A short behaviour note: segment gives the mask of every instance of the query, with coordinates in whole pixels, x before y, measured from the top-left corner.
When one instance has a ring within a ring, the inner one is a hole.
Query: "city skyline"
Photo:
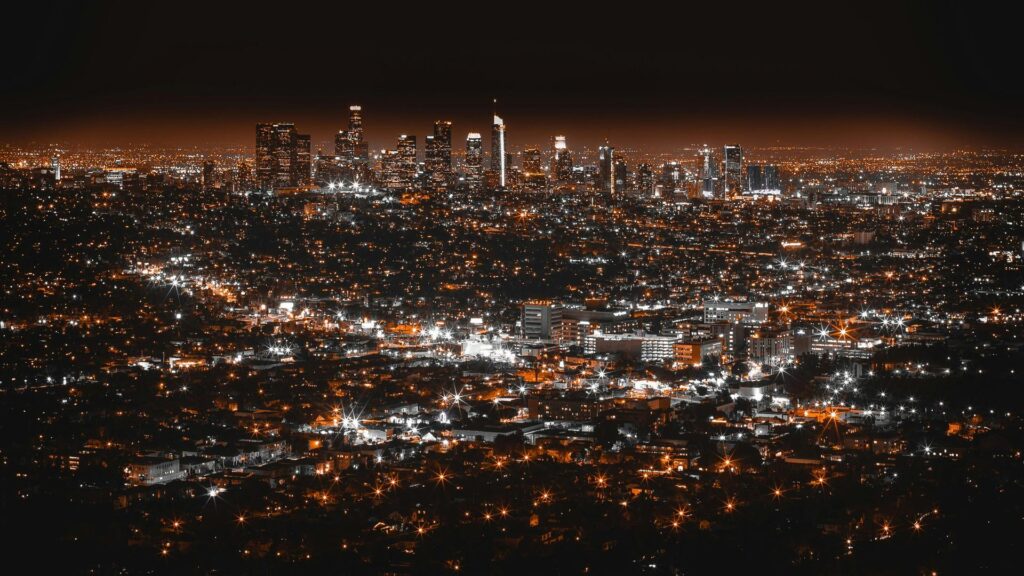
[[[0,61],[0,513],[9,529],[0,544],[13,573],[23,564],[42,574],[455,576],[769,574],[1004,574],[1021,562],[1011,553],[1024,525],[1024,120],[1015,19],[983,2],[724,4],[333,4],[40,2],[5,7]]]
[[[234,145],[248,141],[244,127],[256,122],[291,122],[306,125],[316,141],[333,133],[347,102],[359,102],[378,116],[368,139],[376,147],[399,133],[422,133],[437,118],[447,118],[471,131],[489,133],[491,100],[497,98],[506,117],[516,119],[516,137],[535,143],[549,125],[595,147],[606,139],[663,150],[684,142],[731,140],[761,145],[953,148],[960,146],[1020,147],[1022,80],[1007,71],[1013,52],[1002,23],[955,3],[864,6],[858,11],[819,11],[812,2],[794,7],[795,18],[755,6],[736,11],[722,36],[705,24],[723,18],[711,8],[621,15],[611,37],[601,35],[598,15],[566,8],[550,8],[538,19],[528,9],[489,23],[464,13],[441,28],[427,26],[433,12],[422,7],[387,15],[389,25],[376,29],[386,16],[379,8],[355,7],[338,13],[327,9],[317,19],[289,12],[276,21],[270,14],[218,6],[170,11],[105,3],[94,10],[53,2],[17,8],[12,20],[46,24],[37,35],[30,26],[16,29],[4,39],[4,52],[16,56],[0,81],[5,101],[0,120],[6,141],[123,145],[128,143]],[[494,37],[522,39],[500,65],[473,45],[486,42],[488,26]],[[290,74],[270,81],[262,76],[259,54],[279,60]],[[262,45],[259,32],[283,29],[292,42]],[[92,28],[103,31],[80,43]]]

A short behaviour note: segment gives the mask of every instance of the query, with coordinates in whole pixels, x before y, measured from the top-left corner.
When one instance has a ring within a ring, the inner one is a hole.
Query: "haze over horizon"
[[[652,151],[669,150],[689,143],[739,141],[747,145],[907,147],[929,149],[983,146],[1018,148],[1024,143],[1018,102],[1024,94],[1019,78],[1010,73],[1013,55],[1009,25],[948,1],[919,6],[860,5],[857,11],[808,3],[785,15],[764,7],[744,7],[731,16],[711,8],[624,12],[609,20],[599,12],[557,8],[514,10],[495,20],[454,9],[439,23],[429,6],[391,10],[360,6],[280,14],[245,5],[193,5],[169,12],[156,6],[107,3],[95,9],[46,2],[16,8],[11,21],[23,23],[4,38],[4,53],[13,55],[1,80],[0,132],[4,142],[70,142],[76,144],[251,145],[256,121],[291,121],[313,136],[313,142],[328,142],[345,121],[347,105],[359,102],[366,111],[368,138],[373,148],[392,147],[399,133],[426,135],[435,119],[454,120],[456,141],[488,129],[492,98],[497,98],[513,146],[542,145],[559,133],[582,145],[593,146],[607,140]]]

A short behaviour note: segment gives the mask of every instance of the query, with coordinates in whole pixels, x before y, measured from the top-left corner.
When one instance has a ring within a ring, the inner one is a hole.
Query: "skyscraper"
[[[705,198],[715,198],[719,174],[717,165],[714,159],[713,151],[709,146],[705,146],[698,151],[701,165],[700,170],[700,186],[701,196]]]
[[[495,114],[493,117],[491,146],[491,170],[495,175],[498,185],[502,188],[506,187],[507,167],[506,128],[502,118]]]
[[[523,151],[522,156],[522,184],[524,189],[531,191],[541,191],[547,189],[547,175],[544,171],[542,162],[541,151],[536,148],[528,148]]]
[[[629,175],[628,166],[625,158],[621,157],[614,158],[613,182],[614,184],[614,190],[621,194],[626,192],[629,188]]]
[[[362,108],[358,105],[351,105],[349,111],[348,130],[339,130],[335,137],[335,156],[341,171],[351,176],[357,176],[367,165],[369,161],[368,143],[364,140],[363,133]]]
[[[556,180],[560,182],[567,182],[572,178],[573,164],[571,154],[567,146],[566,136],[554,136],[553,147],[554,151],[552,171]]]
[[[436,121],[434,128],[434,135],[438,145],[438,158],[444,170],[451,170],[452,138],[452,121]]]
[[[241,191],[249,191],[251,188],[253,183],[252,178],[252,170],[247,162],[243,161],[238,164],[235,171],[236,172],[235,181],[235,189]]]
[[[339,130],[335,137],[335,156],[339,164],[344,167],[351,168],[354,161],[354,142],[350,139],[348,130]]]
[[[349,128],[349,137],[353,144],[353,166],[366,168],[369,161],[369,153],[368,142],[364,139],[362,109],[359,105],[350,105]]]
[[[757,195],[776,195],[781,194],[781,183],[777,165],[761,165],[749,164],[746,171],[747,179],[745,193]]]
[[[425,147],[425,169],[429,176],[432,186],[439,188],[444,187],[448,182],[451,172],[451,133],[452,123],[448,121],[435,121],[433,135],[426,138]]]
[[[742,148],[738,145],[735,144],[731,145],[725,145],[723,151],[723,175],[724,179],[723,186],[723,194],[726,195],[739,191],[741,187]]]
[[[771,192],[769,193],[781,194],[782,190],[781,181],[778,166],[776,165],[770,164],[764,166],[764,189]]]
[[[643,196],[650,196],[654,194],[655,186],[654,173],[649,163],[642,163],[637,166],[636,175],[636,191]]]
[[[309,185],[311,174],[310,140],[308,135],[298,134],[293,123],[279,123],[275,124],[261,123],[256,126],[256,170],[257,182],[260,189],[266,191]]]
[[[598,169],[598,177],[599,189],[603,192],[613,194],[616,192],[615,185],[615,178],[614,174],[615,168],[614,148],[610,146],[607,143],[599,148]]]
[[[271,151],[273,146],[274,136],[274,124],[260,124],[256,125],[256,184],[262,190],[272,189],[274,176],[274,159]]]
[[[401,191],[405,189],[405,184],[403,174],[403,158],[401,153],[397,150],[381,150],[380,155],[380,186],[386,190],[393,191]]]
[[[203,162],[202,171],[202,184],[203,190],[208,191],[213,190],[215,183],[216,166],[214,162],[207,160]]]
[[[665,162],[661,168],[660,183],[663,189],[666,194],[673,194],[678,193],[683,190],[683,173],[679,162]]]
[[[312,166],[311,143],[309,134],[296,134],[295,139],[295,159],[293,180],[294,182],[293,186],[307,186],[311,184],[312,180],[312,174],[311,170]]]
[[[476,191],[481,188],[483,181],[483,149],[482,138],[479,133],[468,133],[466,143],[466,151],[464,164],[465,180],[470,190]]]
[[[348,109],[350,110],[349,119],[349,126],[348,131],[350,138],[353,142],[362,142],[363,140],[362,110],[360,105],[353,105]]]
[[[438,151],[438,144],[435,134],[427,134],[424,140],[424,171],[428,178],[433,181],[435,171],[439,168]]]
[[[760,165],[751,164],[747,166],[746,174],[747,173],[746,191],[752,193],[756,193],[764,188],[763,183],[762,169]]]
[[[525,174],[530,175],[538,174],[542,173],[540,150],[535,148],[529,148],[523,151],[523,162],[522,166]]]
[[[402,187],[407,189],[412,187],[418,171],[417,166],[417,147],[416,136],[403,134],[398,137],[397,150],[399,157],[399,173]]]

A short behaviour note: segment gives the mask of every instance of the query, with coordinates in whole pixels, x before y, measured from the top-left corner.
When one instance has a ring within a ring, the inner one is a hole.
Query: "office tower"
[[[726,195],[740,191],[741,185],[742,150],[740,145],[725,145],[723,149],[723,194]]]
[[[452,123],[448,121],[436,121],[434,125],[434,134],[426,137],[425,148],[425,168],[429,176],[431,185],[435,187],[444,187],[450,178],[451,170],[451,131]]]
[[[506,187],[507,171],[506,127],[502,118],[495,114],[493,118],[491,142],[491,170],[494,174],[498,185],[502,188]]]
[[[719,322],[753,324],[764,324],[768,319],[768,304],[764,302],[749,301],[745,302],[705,301],[703,303],[705,324]]]
[[[434,125],[434,138],[437,142],[437,159],[440,164],[441,169],[445,172],[450,172],[452,169],[452,122],[449,120],[438,120]]]
[[[540,150],[535,148],[530,148],[523,151],[523,170],[525,174],[530,175],[539,174],[543,172],[541,159]]]
[[[59,155],[54,155],[51,160],[51,169],[54,175],[55,182],[59,182],[61,179],[61,168],[60,159]]]
[[[339,130],[335,137],[335,156],[340,168],[351,176],[358,176],[360,172],[364,171],[369,161],[369,152],[368,145],[363,136],[362,106],[354,105],[349,108],[348,130]]]
[[[295,164],[293,180],[294,182],[293,186],[309,186],[312,182],[312,170],[311,141],[309,135],[299,134],[295,136]]]
[[[650,165],[646,163],[642,163],[638,165],[636,172],[636,189],[639,194],[645,196],[649,196],[654,194],[655,184],[653,171]]]
[[[451,137],[452,121],[436,121],[434,128],[434,134],[438,147],[438,158],[444,171],[450,171],[451,167],[451,163],[452,141]]]
[[[562,333],[562,313],[563,309],[560,304],[544,300],[524,302],[521,313],[521,326],[523,338],[561,341]]]
[[[571,154],[567,146],[566,136],[554,136],[554,151],[552,171],[555,179],[560,182],[567,182],[572,178],[573,164]]]
[[[614,175],[615,167],[614,148],[610,146],[607,143],[599,148],[598,169],[598,182],[600,191],[611,194],[616,193]]]
[[[430,182],[431,186],[436,186],[435,175],[439,168],[438,151],[438,145],[435,134],[428,134],[424,140],[424,171],[427,177]]]
[[[525,189],[532,191],[541,191],[547,189],[547,176],[544,172],[540,149],[535,148],[530,148],[523,151],[522,160],[523,173],[522,183]]]
[[[256,169],[257,183],[260,189],[266,191],[303,186],[309,184],[311,172],[310,140],[308,135],[298,134],[293,123],[281,123],[275,124],[259,123],[256,128]]]
[[[781,184],[777,165],[747,165],[747,180],[745,193],[757,195],[777,195],[781,194]]]
[[[237,174],[235,180],[236,186],[236,190],[243,191],[248,191],[252,189],[253,181],[252,170],[248,163],[244,162],[240,162],[237,167]]]
[[[749,193],[755,194],[764,189],[764,184],[762,172],[762,168],[761,165],[749,164],[746,171],[747,175],[746,190]]]
[[[315,185],[323,187],[335,184],[343,183],[351,179],[353,175],[350,168],[344,168],[338,160],[336,156],[326,154],[321,151],[314,157],[314,175],[313,180]]]
[[[282,125],[275,125],[271,150],[271,154],[274,164],[274,170],[272,181],[273,189],[295,187],[297,179],[297,133],[292,123]]]
[[[402,187],[407,189],[412,187],[417,174],[417,145],[415,135],[399,135],[397,146],[397,151],[399,155],[399,170]]]
[[[216,166],[214,162],[210,161],[204,161],[202,169],[202,188],[207,191],[212,190],[215,184],[215,176]]]
[[[402,153],[397,150],[385,150],[380,151],[380,183],[382,188],[389,191],[402,191],[405,187],[403,166],[404,160]]]
[[[775,194],[781,194],[782,190],[781,181],[778,166],[770,164],[764,166],[764,189]]]
[[[256,131],[256,181],[257,185],[262,191],[272,187],[274,168],[274,161],[271,150],[273,146],[274,132],[274,128],[272,124],[257,124]]]
[[[680,192],[683,187],[683,175],[681,167],[679,163],[674,161],[665,163],[662,166],[660,178],[660,183],[666,194],[672,194]]]
[[[348,130],[339,130],[335,137],[335,157],[339,164],[350,168],[353,164],[354,160],[354,144],[349,135]]]
[[[464,166],[465,180],[470,190],[476,191],[480,189],[483,183],[483,149],[482,138],[479,133],[468,133],[466,143],[466,152]]]
[[[350,111],[348,132],[350,139],[354,142],[364,142],[363,133],[362,110],[360,105],[352,105],[349,109]]]
[[[614,183],[614,190],[620,193],[625,193],[629,188],[629,173],[626,159],[621,157],[616,157],[614,160],[613,179]]]
[[[712,148],[705,146],[698,151],[701,162],[700,175],[700,189],[702,197],[707,198],[715,198],[719,174],[717,165],[714,159]]]

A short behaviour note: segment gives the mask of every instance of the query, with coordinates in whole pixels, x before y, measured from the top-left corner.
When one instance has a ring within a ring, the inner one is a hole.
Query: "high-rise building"
[[[613,180],[614,186],[614,190],[619,193],[625,193],[629,188],[629,172],[627,163],[625,158],[617,157],[614,160]]]
[[[401,153],[397,150],[385,150],[380,151],[380,184],[383,189],[390,191],[400,191],[404,189],[405,185],[403,173],[403,158]]]
[[[335,157],[339,164],[350,169],[354,161],[354,144],[349,135],[348,130],[339,130],[335,137]]]
[[[350,138],[353,142],[364,142],[363,133],[362,110],[360,105],[353,105],[348,109],[350,110],[348,131]]]
[[[434,179],[435,173],[440,167],[440,162],[438,158],[438,144],[435,134],[427,134],[424,140],[424,172],[433,187],[435,184]]]
[[[295,137],[295,155],[294,176],[295,186],[309,186],[312,182],[312,171],[311,141],[309,135],[297,134]]]
[[[562,341],[562,313],[563,309],[560,304],[549,301],[531,301],[524,303],[521,313],[521,327],[523,338]]]
[[[522,184],[525,189],[532,191],[539,191],[547,189],[547,174],[545,174],[540,150],[536,148],[528,148],[523,151],[522,156],[522,166],[523,172]]]
[[[270,124],[257,124],[256,129],[256,149],[255,153],[256,159],[256,183],[259,188],[263,190],[272,189],[275,165],[273,156],[271,151],[273,147],[274,137],[274,125]]]
[[[61,168],[60,159],[59,155],[54,155],[51,160],[51,169],[54,175],[54,180],[58,183],[61,179]]]
[[[746,186],[746,190],[750,193],[756,193],[764,188],[762,170],[761,166],[756,164],[748,164],[746,171],[747,179]]]
[[[778,166],[770,164],[764,166],[764,189],[779,194],[782,192],[782,186]]]
[[[309,185],[311,174],[310,140],[308,135],[298,134],[293,123],[281,123],[273,124],[261,123],[256,126],[256,173],[258,186],[265,191]]]
[[[399,163],[400,177],[403,188],[407,189],[412,187],[418,172],[417,167],[417,147],[416,136],[403,134],[399,136],[397,147],[397,151],[400,157]]]
[[[363,131],[362,110],[360,105],[354,105],[349,108],[348,130],[339,130],[335,137],[335,157],[342,170],[356,176],[360,170],[366,167],[369,161],[368,143],[364,140]]]
[[[554,151],[552,171],[555,179],[560,182],[567,182],[572,178],[573,168],[571,153],[568,148],[565,136],[555,136],[553,145]]]
[[[615,168],[614,148],[606,144],[599,147],[598,168],[598,177],[599,189],[603,192],[613,194],[616,192],[615,185],[615,178],[614,174]]]
[[[212,190],[215,185],[216,164],[213,162],[208,160],[203,162],[202,173],[202,188],[207,191]]]
[[[650,196],[654,194],[655,186],[654,173],[649,163],[642,163],[637,166],[636,175],[636,191],[643,196]]]
[[[742,164],[743,158],[741,147],[737,144],[725,145],[723,149],[723,194],[727,195],[733,193],[738,193],[741,189]]]
[[[665,194],[673,194],[678,193],[683,190],[683,174],[682,169],[679,163],[674,161],[663,163],[660,178],[660,184]]]
[[[433,135],[427,136],[425,144],[425,168],[429,176],[431,184],[435,187],[444,187],[450,178],[451,170],[451,154],[452,150],[451,133],[452,123],[448,121],[435,121]]]
[[[248,163],[242,162],[237,165],[235,181],[236,190],[243,191],[247,191],[251,190],[253,183],[252,170]]]
[[[524,173],[528,175],[540,174],[543,172],[541,159],[540,150],[535,148],[528,148],[523,151],[523,162],[522,164]]]
[[[335,156],[326,154],[321,150],[313,157],[313,182],[318,186],[322,187],[345,180],[347,174],[343,172]]]
[[[701,182],[700,185],[701,195],[705,198],[715,198],[716,192],[719,176],[718,167],[714,159],[712,148],[705,146],[698,151],[701,161],[700,178]]]
[[[777,165],[758,165],[752,164],[747,166],[747,180],[745,193],[756,195],[777,195],[781,194],[781,184]]]
[[[483,173],[483,147],[482,138],[479,133],[468,133],[466,143],[466,150],[464,162],[464,168],[465,180],[470,190],[477,191],[482,187],[484,174]]]
[[[506,134],[506,127],[502,118],[495,114],[493,117],[491,148],[491,170],[494,174],[498,185],[502,188],[506,187],[507,179],[507,157]]]

